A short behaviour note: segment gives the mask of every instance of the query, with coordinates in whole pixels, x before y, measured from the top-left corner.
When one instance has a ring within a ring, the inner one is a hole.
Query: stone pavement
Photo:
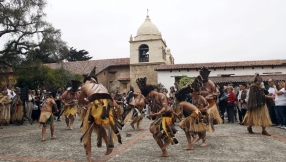
[[[92,157],[94,161],[138,161],[142,162],[149,161],[210,161],[286,161],[286,131],[275,127],[270,127],[266,129],[273,135],[269,137],[261,135],[261,128],[257,127],[254,128],[255,135],[248,134],[245,126],[242,126],[237,123],[233,124],[225,124],[217,125],[215,133],[207,133],[207,139],[208,145],[205,147],[200,147],[198,142],[195,145],[195,149],[190,151],[182,151],[181,149],[187,146],[186,138],[182,130],[178,127],[177,137],[180,143],[176,145],[169,145],[168,150],[171,157],[163,158],[156,157],[161,152],[148,129],[149,125],[151,121],[144,117],[142,124],[143,131],[135,131],[131,129],[130,125],[125,126],[121,134],[123,138],[123,145],[116,144],[112,154],[105,156],[105,145],[101,148],[96,148],[96,137],[94,132],[92,138]],[[81,121],[76,120],[74,130],[66,130],[65,121],[55,122],[55,134],[58,138],[54,140],[50,140],[49,128],[47,132],[46,142],[41,142],[41,127],[37,124],[31,125],[27,122],[20,126],[7,126],[0,130],[0,162],[21,161],[61,162],[60,161],[74,162],[86,161],[85,152],[83,146],[80,142],[81,131],[79,128]],[[131,137],[126,137],[126,132],[132,133]]]

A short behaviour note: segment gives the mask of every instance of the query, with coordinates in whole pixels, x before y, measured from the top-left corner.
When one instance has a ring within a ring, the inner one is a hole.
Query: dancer
[[[208,131],[208,127],[203,121],[202,115],[199,109],[194,105],[186,101],[186,94],[189,94],[193,92],[193,89],[189,86],[183,88],[176,92],[175,96],[176,98],[176,103],[177,103],[181,110],[181,111],[178,115],[180,116],[184,114],[185,118],[182,119],[180,123],[180,127],[184,130],[186,137],[187,137],[188,145],[185,149],[184,147],[183,150],[192,150],[194,149],[193,144],[197,139],[194,138],[195,135],[199,133],[204,135],[207,129]],[[203,142],[200,146],[204,146],[206,145],[205,138],[201,137],[203,138]],[[192,143],[191,137],[193,137],[193,141]]]
[[[77,92],[78,90],[79,85],[80,87],[81,82],[76,80],[72,80],[72,85],[71,89],[64,92],[60,98],[60,99],[63,104],[63,109],[61,113],[65,119],[68,131],[73,129],[73,123],[75,119],[75,116],[78,110],[78,101],[79,93]]]
[[[94,129],[97,134],[97,146],[102,148],[102,137],[105,142],[107,147],[106,154],[107,155],[111,153],[114,147],[113,138],[117,140],[120,144],[122,143],[120,134],[118,128],[122,130],[122,126],[115,118],[115,114],[111,107],[113,104],[113,100],[107,90],[102,84],[98,84],[97,80],[95,76],[89,76],[84,79],[84,84],[81,89],[81,92],[79,98],[79,103],[85,105],[89,105],[86,116],[84,118],[82,128],[83,134],[81,138],[83,142],[87,157],[87,160],[90,162],[91,160],[91,134]],[[108,131],[108,136],[106,135]]]
[[[262,78],[258,75],[260,74],[256,74],[254,81],[254,82],[251,86],[249,91],[249,95],[247,108],[248,108],[245,116],[243,121],[244,125],[248,126],[247,129],[250,134],[254,134],[253,129],[252,131],[252,126],[261,126],[262,128],[262,135],[271,136],[266,130],[266,127],[272,124],[271,121],[269,114],[268,109],[265,103],[266,103],[266,98],[271,98],[271,96],[266,96],[270,93],[268,91],[264,89],[261,85],[262,81]]]
[[[136,123],[137,128],[136,129],[141,131],[140,124],[143,118],[142,114],[145,106],[146,106],[145,98],[141,93],[135,92],[131,95],[133,95],[133,99],[130,102],[128,106],[127,115],[125,115],[123,119],[123,123],[124,125],[129,121],[131,121],[130,125],[134,130],[135,128],[134,124]]]
[[[54,134],[54,117],[52,111],[52,107],[54,107],[57,113],[58,111],[57,105],[56,103],[52,97],[51,98],[51,93],[47,92],[45,95],[45,99],[43,101],[41,111],[39,122],[43,125],[42,130],[42,142],[46,141],[45,136],[46,138],[46,126],[49,125],[50,125],[51,135],[51,139],[55,139],[57,137]]]
[[[210,72],[207,68],[203,67],[200,71],[200,76],[202,77],[198,77],[203,84],[201,89],[200,92],[202,96],[206,98],[209,104],[208,114],[210,115],[211,124],[215,125],[216,124],[221,124],[222,122],[216,103],[215,98],[220,94],[212,81],[208,79],[208,77],[211,71]],[[211,132],[214,131],[214,127],[212,126],[213,129],[210,130]]]
[[[172,110],[168,104],[167,100],[166,95],[162,94],[163,93],[158,93],[152,85],[146,85],[147,78],[143,78],[137,78],[136,82],[143,95],[150,101],[152,101],[152,105],[151,109],[152,113],[148,115],[148,118],[155,117],[156,117],[155,121],[151,123],[150,130],[150,131],[153,135],[153,137],[156,141],[158,145],[161,149],[163,153],[157,156],[161,157],[168,157],[169,155],[167,151],[167,148],[170,143],[173,144],[177,144],[178,140],[175,138],[175,134],[177,131],[174,126],[172,122],[173,111]]]

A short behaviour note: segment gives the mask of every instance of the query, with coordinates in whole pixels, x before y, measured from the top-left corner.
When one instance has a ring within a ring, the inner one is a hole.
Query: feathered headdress
[[[147,78],[145,77],[143,78],[138,78],[137,77],[136,82],[142,94],[146,97],[147,97],[149,93],[153,90],[154,90],[154,87],[152,85],[148,85],[146,84],[147,80]]]
[[[197,76],[191,85],[192,88],[194,92],[199,94],[200,92],[200,90],[202,86],[202,82],[203,80],[201,75]]]
[[[71,90],[73,91],[77,91],[78,89],[81,84],[81,82],[77,80],[71,80],[72,85]]]
[[[254,83],[258,81],[258,80],[262,81],[262,77],[258,74],[260,73],[255,73],[254,79]]]
[[[85,77],[83,83],[84,83],[88,80],[92,80],[94,83],[99,84],[96,74],[96,67],[94,67],[90,73],[89,72],[88,76]]]
[[[190,86],[192,85],[188,85],[188,86],[182,88],[178,91],[175,93],[175,96],[178,101],[185,101],[186,99],[186,95],[192,93],[193,91],[192,87]]]
[[[202,69],[201,67],[200,74],[202,78],[203,83],[206,83],[208,80],[209,75],[211,71],[208,70],[208,68],[204,67]]]

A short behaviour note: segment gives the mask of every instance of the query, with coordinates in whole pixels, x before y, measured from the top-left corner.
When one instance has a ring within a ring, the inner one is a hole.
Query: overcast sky
[[[144,22],[148,8],[151,21],[157,26],[171,51],[176,63],[192,63],[234,61],[262,60],[273,59],[286,59],[286,0],[80,0],[48,0],[48,4],[46,10],[48,22],[52,23],[54,27],[61,30],[62,34],[62,39],[67,42],[69,47],[87,50],[94,59],[123,58],[130,56],[129,49],[129,38],[131,34],[135,36],[140,25]]]

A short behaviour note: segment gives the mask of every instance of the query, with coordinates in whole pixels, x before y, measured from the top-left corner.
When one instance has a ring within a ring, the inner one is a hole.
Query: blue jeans
[[[275,112],[277,121],[277,125],[282,126],[286,126],[286,105],[284,106],[275,106]]]
[[[276,112],[275,109],[275,105],[273,106],[268,107],[268,109],[270,117],[272,123],[278,125],[277,120]]]

